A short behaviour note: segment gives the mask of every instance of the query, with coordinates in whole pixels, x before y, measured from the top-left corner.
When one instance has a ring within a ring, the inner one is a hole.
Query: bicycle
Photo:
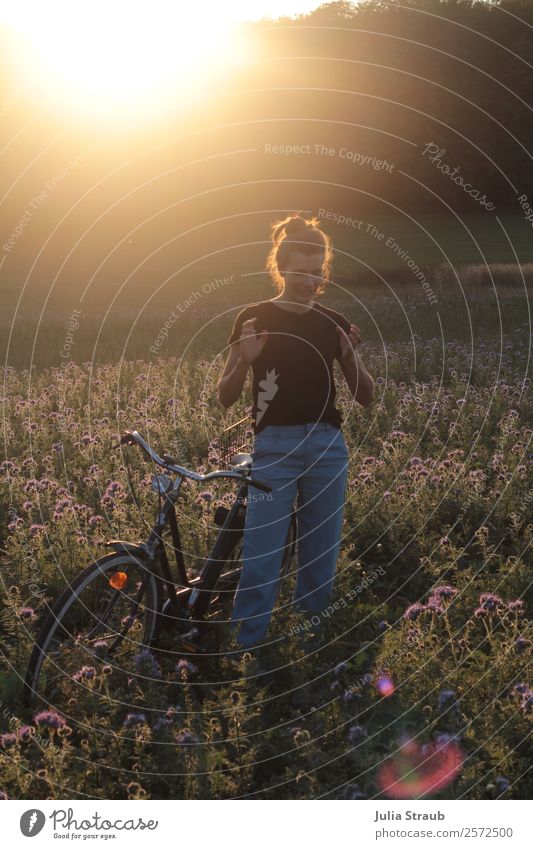
[[[52,704],[64,695],[70,681],[90,676],[96,662],[112,664],[127,675],[134,673],[141,649],[153,646],[165,631],[173,630],[184,653],[203,654],[203,638],[213,619],[231,607],[242,567],[241,561],[246,499],[250,486],[267,493],[272,487],[251,477],[252,456],[241,452],[229,460],[230,469],[201,474],[180,465],[168,454],[158,455],[136,430],[125,430],[116,446],[136,445],[158,466],[166,470],[152,477],[152,487],[160,499],[157,518],[146,541],[136,543],[113,539],[104,544],[113,551],[97,559],[78,574],[51,607],[41,627],[28,664],[23,697],[28,704],[39,698]],[[199,575],[191,579],[187,571],[178,522],[177,507],[181,486],[186,479],[204,483],[221,479],[239,481],[238,495],[229,508],[218,506],[213,521],[220,529]],[[297,532],[295,511],[293,507],[283,554],[279,581],[288,574],[295,549]],[[169,527],[174,548],[178,581],[173,578],[163,534]],[[222,438],[223,450],[230,455],[229,441]],[[242,429],[244,419],[233,427]]]

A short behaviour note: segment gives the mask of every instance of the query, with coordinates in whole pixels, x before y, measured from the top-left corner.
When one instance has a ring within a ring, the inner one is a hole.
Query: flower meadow
[[[529,337],[522,310],[517,306],[513,333],[476,338],[474,348],[466,332],[445,339],[415,334],[409,341],[364,341],[360,354],[376,382],[376,403],[367,409],[355,406],[339,378],[338,393],[351,460],[342,543],[332,604],[311,622],[290,607],[295,567],[282,583],[266,649],[259,655],[234,653],[227,622],[216,622],[216,650],[202,657],[185,654],[169,631],[163,645],[139,646],[132,675],[122,676],[102,639],[64,682],[59,703],[26,708],[20,692],[28,657],[48,606],[80,570],[104,552],[105,539],[145,540],[158,508],[158,497],[149,487],[154,470],[135,447],[114,448],[124,428],[136,428],[158,452],[168,451],[183,464],[206,471],[218,468],[216,434],[249,411],[249,395],[226,412],[216,403],[216,386],[223,360],[199,355],[102,363],[70,361],[57,367],[5,368],[1,510],[1,675],[0,792],[3,799],[121,798],[140,799],[198,798],[367,799],[445,798],[468,799],[526,798],[531,791],[531,726],[533,714],[532,629],[528,604],[531,581],[531,385],[528,377]],[[214,510],[232,500],[231,486],[187,484],[178,505],[187,560],[194,575],[215,538]],[[322,644],[312,637],[316,624],[321,624]]]

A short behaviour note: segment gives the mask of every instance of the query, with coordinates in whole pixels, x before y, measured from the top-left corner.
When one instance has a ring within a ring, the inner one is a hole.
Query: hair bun
[[[290,235],[295,234],[307,228],[307,222],[300,216],[293,216],[285,225],[285,234]]]

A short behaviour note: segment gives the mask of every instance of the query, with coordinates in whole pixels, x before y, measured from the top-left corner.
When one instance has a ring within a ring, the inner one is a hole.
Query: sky
[[[265,16],[272,18],[284,16],[294,16],[299,14],[308,13],[322,4],[321,0],[228,0],[224,5],[241,20],[252,19],[259,19]]]
[[[275,18],[282,16],[293,16],[309,12],[321,5],[324,0],[227,0],[223,3],[224,15],[239,20],[257,20],[263,17]],[[4,0],[0,0],[0,21],[12,22],[18,20],[27,19],[29,14],[34,14],[38,6],[45,7],[47,15],[52,15],[65,9],[67,5],[67,0],[49,0],[43,4],[42,0],[28,0],[23,4],[17,4]],[[128,6],[129,8],[142,7],[152,8],[159,3],[148,3],[143,0],[112,0],[107,0],[106,6],[111,7]],[[71,10],[89,5],[83,0],[68,0],[68,4]],[[173,5],[180,6],[175,0],[169,0]]]
[[[244,67],[252,60],[254,47],[241,32],[239,24],[245,21],[304,14],[321,5],[320,0],[228,0],[206,4],[173,0],[29,0],[19,4],[0,0],[0,21],[7,25],[4,65],[16,83],[17,95],[23,91],[33,98],[35,104],[70,109],[107,120],[133,113],[140,115],[147,108],[164,108],[170,97],[171,102],[193,100],[215,75],[229,67]]]

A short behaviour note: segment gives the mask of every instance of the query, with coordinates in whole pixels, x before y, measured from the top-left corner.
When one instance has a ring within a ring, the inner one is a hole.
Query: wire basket
[[[253,421],[251,416],[247,416],[226,428],[221,434],[210,442],[208,449],[208,459],[220,468],[231,466],[234,456],[240,453],[248,453],[251,451],[253,442]]]

